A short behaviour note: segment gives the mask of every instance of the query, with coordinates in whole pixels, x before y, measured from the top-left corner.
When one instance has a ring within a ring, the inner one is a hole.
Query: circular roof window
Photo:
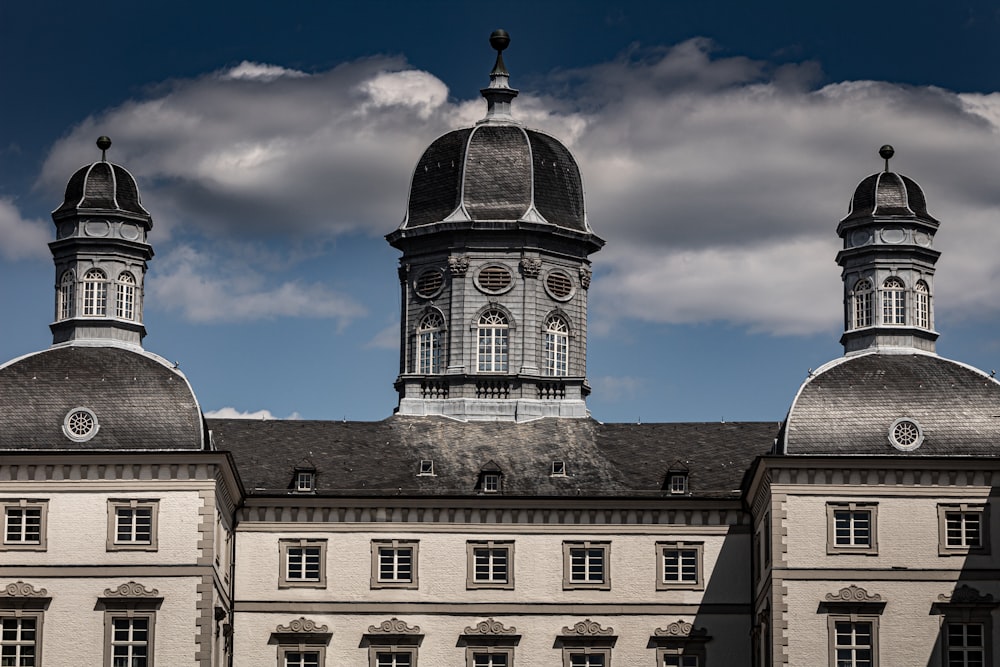
[[[96,416],[91,410],[81,407],[70,410],[64,419],[62,427],[63,432],[66,437],[76,442],[84,442],[89,440],[95,436],[99,430],[99,424]]]
[[[511,288],[512,284],[512,275],[509,269],[503,266],[495,265],[483,267],[476,277],[476,285],[483,291],[489,293],[497,294],[505,292]]]
[[[444,283],[444,279],[443,272],[439,269],[433,268],[424,271],[420,273],[414,283],[414,290],[418,296],[425,299],[429,299],[435,296],[442,290]]]
[[[918,448],[923,442],[923,434],[922,430],[917,422],[911,419],[903,417],[894,421],[890,427],[888,433],[888,439],[891,445],[897,449],[903,451],[912,451]]]
[[[574,290],[573,282],[569,275],[563,271],[559,270],[554,270],[548,274],[545,280],[545,288],[549,295],[553,298],[560,301],[565,301],[572,297]]]

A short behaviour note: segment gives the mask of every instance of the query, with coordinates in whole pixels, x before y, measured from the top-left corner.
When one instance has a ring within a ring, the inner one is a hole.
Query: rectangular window
[[[564,649],[564,667],[607,667],[610,662],[610,649],[589,649]]]
[[[564,568],[564,578],[563,589],[585,588],[610,589],[609,557],[610,543],[606,542],[563,542]]]
[[[397,650],[387,651],[379,650],[375,652],[373,667],[415,667],[416,663],[416,656],[415,651],[409,650]]]
[[[666,653],[668,654],[664,654],[662,663],[663,667],[701,667],[701,664],[697,655],[683,655],[674,653],[674,654]]]
[[[873,555],[877,553],[877,534],[876,529],[877,505],[870,503],[827,503],[827,554],[842,554],[849,553]]]
[[[679,473],[671,473],[669,483],[669,492],[674,495],[687,494],[688,490],[688,478],[687,474]]]
[[[513,589],[513,542],[485,541],[483,542],[467,542],[467,561],[468,565],[467,588],[494,588]]]
[[[483,475],[483,482],[482,487],[484,493],[499,493],[500,489],[500,475],[493,473],[487,473]]]
[[[372,571],[371,588],[418,588],[417,566],[418,541],[385,540],[377,540],[372,542]]]
[[[283,652],[282,660],[279,664],[283,667],[320,667],[322,663],[321,660],[321,655],[319,651],[287,650]]]
[[[0,665],[19,667],[35,667],[40,664],[38,655],[40,622],[40,615],[24,615],[20,616],[5,616],[0,619]]]
[[[983,667],[987,664],[984,625],[979,623],[954,623],[948,622],[946,626],[945,638],[946,644],[945,652],[946,658],[946,667]]]
[[[7,550],[46,550],[46,535],[47,501],[41,500],[3,500],[5,518],[3,548]]]
[[[950,555],[974,553],[984,554],[989,552],[987,509],[986,505],[956,504],[954,505],[938,505],[939,525],[939,555]]]
[[[314,473],[311,471],[298,471],[296,474],[296,491],[300,493],[308,493],[314,491]]]
[[[109,519],[107,547],[108,551],[131,550],[157,551],[157,520],[158,500],[111,499],[109,503]]]
[[[831,667],[878,667],[877,630],[877,619],[851,616],[840,617],[830,616],[829,621],[830,633]]]
[[[143,614],[132,616],[111,616],[110,621],[110,667],[152,667],[152,616]]]
[[[467,667],[513,667],[513,649],[509,648],[487,647],[476,647],[468,649]]]
[[[688,589],[697,590],[702,588],[702,567],[703,543],[676,542],[656,543],[656,550],[660,574],[656,590],[681,589]]]
[[[303,587],[310,588],[320,588],[325,587],[326,557],[326,540],[303,539],[305,540],[279,540],[279,547],[282,565],[279,581],[279,588]]]

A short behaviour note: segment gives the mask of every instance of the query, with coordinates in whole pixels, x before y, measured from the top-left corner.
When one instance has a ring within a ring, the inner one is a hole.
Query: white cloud
[[[642,378],[627,376],[600,376],[591,379],[593,386],[605,402],[616,403],[633,399],[638,396],[647,381]]]
[[[1000,245],[1000,189],[995,187],[994,165],[1000,150],[1000,94],[972,95],[872,81],[835,82],[816,89],[820,69],[814,62],[779,67],[742,57],[717,57],[709,40],[696,39],[668,48],[630,51],[617,60],[540,79],[541,96],[523,92],[515,102],[514,115],[563,139],[573,149],[583,169],[590,221],[609,246],[595,257],[594,314],[599,332],[623,317],[670,323],[718,321],[764,333],[814,333],[836,325],[840,290],[835,229],[859,180],[882,167],[876,148],[890,142],[898,149],[892,167],[923,183],[931,212],[943,221],[937,244],[945,253],[935,286],[938,306],[958,314],[997,314],[1000,301],[986,297],[1000,264],[992,249]],[[354,230],[383,235],[402,219],[411,171],[423,149],[441,132],[482,118],[486,104],[480,99],[449,101],[447,87],[431,74],[408,67],[403,60],[380,57],[361,60],[309,75],[270,64],[243,63],[222,73],[183,81],[85,120],[53,148],[39,180],[44,187],[61,188],[68,173],[94,156],[93,137],[106,132],[116,140],[110,157],[133,168],[159,229],[193,231],[214,239],[323,239]],[[360,307],[319,285],[258,277],[252,288],[234,275],[210,277],[192,260],[181,271],[174,260],[157,280],[167,302],[197,320],[270,316],[354,317]]]
[[[367,349],[379,349],[394,350],[398,351],[400,337],[398,320],[387,326],[378,332],[369,340],[363,345]]]
[[[50,226],[43,221],[23,217],[12,199],[6,198],[0,198],[0,256],[9,260],[32,259],[43,259],[50,256],[48,250],[47,244],[51,239]]]
[[[149,285],[158,306],[179,311],[189,320],[197,322],[234,322],[283,317],[335,319],[342,326],[367,312],[357,302],[322,285],[299,282],[283,282],[275,286],[263,276],[241,262],[227,264],[219,257],[182,244],[157,263],[156,272],[151,275]]]
[[[245,419],[268,420],[283,419],[274,416],[269,410],[264,409],[256,411],[240,411],[232,407],[227,406],[216,410],[208,411],[203,414],[208,418],[229,419]],[[302,418],[298,412],[293,412],[288,417],[282,418],[288,420],[298,420]]]

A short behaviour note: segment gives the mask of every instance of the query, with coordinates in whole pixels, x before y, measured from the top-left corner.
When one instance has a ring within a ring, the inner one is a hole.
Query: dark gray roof
[[[53,212],[53,217],[57,218],[82,211],[111,211],[123,213],[131,217],[139,217],[151,224],[151,216],[142,206],[135,178],[121,165],[100,161],[79,169],[69,180],[62,205]]]
[[[1000,383],[980,371],[959,363],[926,353],[900,354],[869,353],[837,360],[822,368],[804,383],[790,410],[782,440],[786,454],[934,456],[951,455],[994,456],[1000,454]],[[901,451],[890,444],[888,437],[890,427],[900,417],[915,421],[923,430],[924,442],[912,452]]]
[[[937,225],[938,221],[928,213],[925,196],[919,185],[911,179],[903,175],[890,172],[881,172],[869,176],[858,185],[852,199],[848,215],[841,223],[875,217],[882,218],[887,217],[909,219],[917,219]]]
[[[771,451],[778,428],[776,423],[720,423],[604,424],[588,419],[544,419],[528,423],[458,422],[443,417],[394,417],[378,422],[272,421],[207,419],[216,449],[231,451],[244,484],[250,494],[288,493],[295,467],[307,459],[317,466],[317,493],[336,495],[475,495],[481,471],[492,460],[503,474],[503,496],[663,496],[665,474],[678,460],[688,467],[691,494],[696,497],[738,498],[742,477],[756,456]],[[549,476],[553,460],[565,461],[568,477]],[[435,476],[418,476],[420,460],[433,460]]]
[[[145,352],[120,347],[68,345],[53,348],[16,359],[0,367],[0,449],[79,450],[197,450],[204,446],[204,430],[200,409],[185,376],[160,358]],[[62,431],[64,419],[75,408],[86,408],[95,413],[99,426],[96,436],[85,442],[73,442]]]
[[[462,206],[472,221],[516,221],[529,213],[531,206],[550,224],[580,232],[589,232],[585,219],[582,181],[577,163],[567,148],[555,138],[535,130],[525,129],[516,124],[487,124],[448,133],[434,141],[426,150],[418,162],[411,185],[405,229],[434,224],[442,221]]]

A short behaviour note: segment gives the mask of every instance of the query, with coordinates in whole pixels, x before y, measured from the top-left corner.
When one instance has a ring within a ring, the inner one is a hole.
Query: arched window
[[[83,281],[83,315],[91,317],[102,317],[106,315],[107,299],[107,287],[106,276],[100,269],[91,269],[85,275]]]
[[[883,324],[894,325],[901,325],[906,323],[906,299],[905,286],[902,280],[898,278],[893,277],[886,280],[883,285],[882,298],[882,320]]]
[[[507,318],[501,311],[491,310],[482,314],[478,323],[478,372],[508,372],[508,338],[509,324]]]
[[[116,316],[121,319],[130,320],[135,319],[135,304],[136,282],[134,276],[128,272],[123,272],[118,276],[116,298]]]
[[[927,329],[931,329],[930,318],[930,300],[929,287],[923,280],[917,282],[914,289],[915,295],[915,326]]]
[[[417,329],[417,349],[416,372],[423,374],[436,374],[441,372],[442,351],[441,346],[441,335],[444,324],[443,316],[435,310],[425,315],[421,320]]]
[[[872,282],[868,279],[861,279],[855,285],[852,293],[853,309],[853,327],[854,329],[872,326],[872,299],[873,293]]]
[[[568,325],[564,319],[556,315],[551,315],[546,322],[544,336],[544,376],[567,376],[568,360]]]
[[[75,276],[74,271],[70,270],[64,272],[61,277],[57,294],[57,320],[63,320],[69,319],[74,316],[75,306]]]

